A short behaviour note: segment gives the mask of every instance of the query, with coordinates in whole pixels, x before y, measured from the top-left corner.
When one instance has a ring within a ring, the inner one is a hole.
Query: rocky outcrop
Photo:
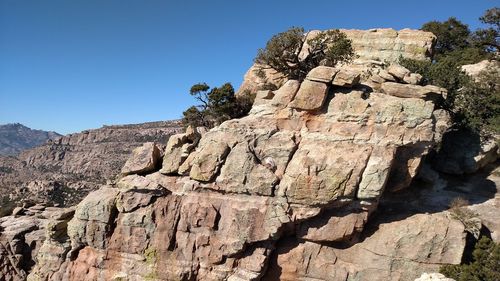
[[[179,121],[167,121],[128,125],[106,126],[102,128],[69,135],[54,139],[41,146],[23,152],[17,157],[0,157],[0,189],[3,194],[3,202],[18,204],[26,199],[36,202],[64,205],[72,205],[78,203],[90,190],[94,190],[108,180],[114,178],[120,171],[132,150],[146,142],[166,143],[170,136],[181,131],[182,127]],[[159,158],[160,151],[155,150],[154,154]]]
[[[477,133],[472,133],[466,130],[453,130],[444,135],[441,147],[438,151],[434,160],[434,168],[443,172],[457,175],[474,173],[491,163],[495,162],[500,158],[499,135],[490,135],[486,137],[480,137]],[[469,65],[463,65],[461,69],[473,79],[477,81],[481,79],[481,74],[485,72],[492,74],[492,71],[500,72],[500,63],[494,60],[492,61],[485,60],[478,63]]]
[[[422,271],[437,270],[440,264],[460,263],[465,241],[464,227],[460,222],[451,220],[442,214],[435,215],[416,215],[404,220],[379,225],[377,231],[363,241],[345,249],[332,247],[326,247],[321,244],[307,241],[285,240],[282,245],[278,245],[276,263],[271,266],[268,271],[269,280],[302,280],[308,278],[315,280],[411,280],[420,275]]]
[[[388,82],[407,83],[389,72],[391,79],[371,78],[386,69],[380,64],[371,62],[340,67],[336,69],[321,67],[312,71],[304,82],[287,81],[280,89],[259,94],[249,116],[228,121],[207,132],[191,128],[185,133],[170,138],[162,160],[163,166],[150,165],[155,157],[154,146],[148,145],[133,153],[127,165],[127,175],[112,185],[91,193],[78,205],[74,216],[67,226],[68,239],[61,243],[47,239],[27,280],[80,280],[83,275],[88,280],[306,280],[415,280],[421,273],[436,271],[440,264],[460,262],[465,245],[464,225],[441,212],[434,214],[392,214],[372,219],[379,204],[386,204],[385,195],[407,188],[418,172],[425,154],[438,142],[444,128],[437,123],[436,116],[443,116],[435,107],[433,99],[414,96],[391,95],[375,90]]]
[[[461,130],[447,132],[443,138],[443,144],[434,158],[434,165],[435,169],[446,173],[459,175],[464,174],[470,174],[476,172],[480,169],[491,163],[494,163],[500,157],[500,153],[497,141],[495,138],[483,139],[476,134],[471,134],[470,132]]]
[[[359,61],[377,61],[383,63],[397,63],[401,57],[406,58],[425,60],[429,58],[432,53],[432,48],[436,38],[432,33],[419,30],[404,29],[397,31],[393,29],[381,29],[357,30],[341,29],[352,42],[352,44]],[[271,69],[255,64],[246,72],[243,81],[237,93],[239,96],[247,94],[250,92],[254,93],[269,84],[281,86],[285,81],[281,74]],[[413,74],[412,77],[400,77],[407,79],[407,83],[418,84],[419,79],[417,74]],[[306,34],[308,39],[315,37],[321,31],[313,30]],[[301,57],[305,57],[307,50],[307,45],[306,43],[300,51]],[[342,74],[337,76],[340,81]]]
[[[37,231],[36,248],[22,244],[23,254],[11,249],[0,262],[5,276],[27,276],[27,280],[299,280],[385,281],[440,277],[425,273],[438,271],[441,265],[461,263],[468,240],[466,221],[458,219],[449,208],[454,198],[460,197],[471,206],[462,207],[474,212],[473,219],[482,223],[494,239],[498,240],[498,185],[500,178],[497,166],[459,181],[434,171],[425,161],[427,153],[439,144],[450,124],[448,114],[434,105],[446,94],[441,88],[418,86],[420,77],[400,66],[366,59],[333,68],[321,66],[312,70],[303,81],[287,80],[279,89],[259,91],[249,116],[227,121],[208,131],[202,128],[191,128],[164,141],[138,146],[120,172],[119,177],[86,196],[68,216],[50,217],[48,227],[15,227],[17,221],[47,219],[31,215],[28,208],[16,209],[13,214],[0,220],[0,241],[11,241],[14,233],[19,237]],[[375,30],[364,32],[353,32],[350,36],[367,42],[356,48],[379,48],[379,58],[391,58],[392,54],[424,54],[433,39],[427,32]]]
[[[35,263],[35,258],[40,251],[43,243],[48,238],[57,240],[57,243],[62,243],[67,238],[66,233],[66,224],[72,217],[75,210],[71,208],[65,209],[49,207],[45,207],[41,205],[36,205],[25,208],[21,208],[11,215],[0,218],[0,278],[3,280],[25,280],[29,272]],[[42,255],[51,253],[46,245]]]
[[[488,69],[495,68],[500,68],[500,62],[496,60],[483,60],[483,61],[473,64],[465,65],[461,66],[461,69],[470,76],[476,79],[481,73],[482,72]]]

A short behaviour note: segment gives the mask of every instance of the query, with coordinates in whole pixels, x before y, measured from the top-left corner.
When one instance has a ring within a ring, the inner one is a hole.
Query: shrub
[[[470,204],[468,201],[460,197],[458,197],[453,199],[450,205],[450,209],[451,217],[461,222],[464,226],[466,231],[472,234],[476,239],[479,238],[481,227],[481,222],[478,218],[477,214],[465,207]]]
[[[338,30],[332,30],[321,32],[313,38],[306,40],[306,36],[303,28],[293,27],[288,30],[273,36],[267,43],[265,49],[259,49],[255,61],[258,64],[267,66],[282,74],[287,78],[303,80],[308,72],[315,67],[320,65],[333,66],[341,62],[349,62],[354,56],[354,50],[350,41],[346,35]],[[307,50],[303,57],[299,57],[300,52],[305,46]]]
[[[465,48],[469,46],[470,32],[468,26],[464,24],[460,21],[453,17],[450,17],[449,19],[443,22],[435,21],[431,21],[424,24],[421,28],[422,30],[432,32],[437,38],[436,44],[434,48],[434,52],[435,56],[439,56],[451,51]]]
[[[482,237],[476,244],[473,253],[473,260],[470,264],[452,265],[445,265],[440,268],[440,273],[444,274],[447,277],[455,279],[457,281],[496,281],[500,280],[500,244],[494,242],[490,239],[486,237]]]
[[[220,87],[211,89],[206,83],[199,83],[192,86],[190,90],[190,95],[200,102],[200,104],[189,108],[183,112],[183,124],[186,126],[190,125],[195,127],[200,126],[211,128],[229,119],[241,117],[247,114],[251,107],[253,101],[250,96],[248,97],[236,98],[234,89],[230,83],[226,83]]]
[[[466,81],[463,87],[456,94],[453,106],[454,111],[460,126],[465,127],[476,132],[485,135],[492,135],[500,133],[500,71],[496,68],[491,68],[485,70],[479,74],[474,81],[470,79]]]
[[[467,26],[455,18],[451,18],[444,22],[431,21],[423,25],[421,29],[432,32],[438,37],[435,49],[435,55],[433,61],[421,61],[409,59],[400,59],[400,63],[411,71],[421,74],[423,78],[423,84],[431,84],[446,88],[448,92],[447,98],[440,106],[450,112],[454,123],[454,127],[458,129],[464,129],[474,134],[480,134],[484,136],[500,133],[500,110],[499,106],[500,98],[499,88],[500,88],[499,74],[497,69],[489,69],[473,80],[461,70],[461,65],[477,63],[482,60],[495,58],[495,53],[498,49],[499,19],[499,8],[494,8],[487,11],[481,20],[492,27],[471,33]]]
[[[483,29],[477,30],[474,35],[474,39],[476,46],[482,47],[488,51],[498,53],[500,49],[500,8],[496,7],[486,11],[484,15],[480,18],[481,22],[482,22],[490,27]]]

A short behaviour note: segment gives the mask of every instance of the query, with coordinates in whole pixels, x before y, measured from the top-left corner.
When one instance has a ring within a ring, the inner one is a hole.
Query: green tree
[[[479,30],[472,34],[467,26],[455,18],[451,18],[444,22],[433,21],[424,24],[421,29],[433,32],[437,37],[434,60],[430,61],[421,61],[401,58],[400,63],[411,71],[421,74],[423,78],[423,84],[434,84],[445,88],[449,91],[446,100],[440,105],[451,113],[455,127],[465,129],[475,134],[480,132],[484,135],[500,132],[499,126],[500,114],[498,110],[499,95],[498,90],[499,85],[498,70],[490,69],[480,75],[480,78],[472,79],[461,70],[461,65],[477,63],[482,60],[494,58],[494,42],[498,42],[498,8],[494,8],[487,11],[481,18],[484,23],[493,26],[486,31]],[[484,34],[495,34],[496,31],[496,40],[489,37]],[[482,38],[479,34],[483,34]]]
[[[204,126],[210,128],[215,126],[229,119],[241,117],[247,114],[251,107],[251,102],[245,98],[237,99],[235,95],[234,89],[230,83],[226,83],[219,87],[210,88],[206,83],[199,83],[192,86],[189,93],[200,103],[196,106],[192,106],[183,112],[183,122],[185,125],[198,126]]]
[[[453,103],[455,112],[459,115],[457,119],[462,122],[461,126],[465,127],[478,133],[489,134],[500,134],[500,73],[498,68],[490,68],[481,72],[474,80],[470,79],[466,80],[462,88],[457,93]]]
[[[435,21],[428,22],[424,24],[421,28],[422,30],[432,32],[437,38],[436,44],[434,48],[434,55],[439,56],[445,53],[459,49],[464,49],[470,45],[469,38],[470,40],[470,31],[467,25],[464,24],[455,18],[451,16],[449,19],[443,22]]]
[[[308,72],[315,67],[320,65],[333,66],[340,62],[349,62],[354,56],[354,50],[350,41],[346,35],[338,30],[332,30],[321,32],[313,38],[307,39],[303,28],[293,27],[286,31],[275,35],[267,42],[265,49],[259,49],[256,57],[255,62],[265,67],[269,67],[291,79],[304,79]],[[299,55],[304,48],[308,48],[301,58]]]
[[[469,264],[453,265],[445,265],[440,268],[440,272],[446,276],[457,281],[496,281],[500,280],[500,245],[494,242],[490,239],[486,237],[482,237],[476,244],[472,255],[474,260]]]
[[[493,52],[499,52],[500,48],[500,8],[495,7],[486,11],[484,15],[480,19],[482,23],[487,25],[490,27],[486,28],[477,30],[474,37],[475,43],[480,47],[484,48],[488,51]]]

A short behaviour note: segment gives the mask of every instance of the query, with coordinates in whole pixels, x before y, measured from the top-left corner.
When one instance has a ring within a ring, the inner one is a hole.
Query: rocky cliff
[[[379,29],[361,30],[353,30],[341,29],[352,42],[352,45],[359,61],[365,61],[374,60],[383,63],[397,63],[400,57],[425,60],[429,58],[432,53],[433,48],[436,38],[432,33],[418,30],[405,29],[398,31],[387,28],[377,28]],[[284,82],[280,74],[270,69],[264,69],[264,77],[258,74],[259,65],[254,64],[246,73],[242,84],[236,95],[244,95],[246,91],[254,92],[260,89],[267,84],[273,84],[281,87]],[[308,40],[319,34],[320,30],[314,30],[306,34]],[[307,47],[307,43],[303,48],[300,53],[302,57],[306,54]]]
[[[0,219],[1,242],[0,273],[7,280],[189,280],[413,280],[425,272],[436,272],[441,264],[459,264],[465,256],[469,234],[487,230],[498,241],[498,209],[500,199],[497,194],[500,172],[496,166],[461,180],[434,171],[426,162],[426,156],[440,141],[450,122],[445,111],[436,108],[436,102],[447,93],[439,87],[418,85],[420,77],[393,63],[387,64],[373,58],[334,68],[321,66],[312,70],[304,81],[286,80],[277,91],[259,91],[249,116],[228,121],[208,131],[195,127],[171,137],[163,148],[161,144],[148,143],[135,150],[122,168],[118,180],[91,193],[74,209],[53,209],[40,206],[15,210],[14,214]],[[452,200],[458,197],[467,198],[475,215],[470,218],[458,217],[448,210]],[[414,30],[414,40],[419,40],[421,33]]]
[[[163,121],[129,125],[105,126],[99,129],[89,130],[56,138],[40,146],[24,151],[16,157],[0,157],[0,188],[11,200],[16,201],[26,199],[37,202],[67,204],[71,205],[80,201],[87,193],[115,176],[119,171],[134,148],[150,141],[165,143],[170,135],[180,132],[182,125],[177,121]],[[4,202],[9,201],[6,197]]]
[[[55,132],[50,131],[36,130],[31,129],[19,123],[11,124],[0,125],[0,155],[16,155],[22,151],[28,149],[41,145],[47,141],[47,140],[56,138],[62,136]]]

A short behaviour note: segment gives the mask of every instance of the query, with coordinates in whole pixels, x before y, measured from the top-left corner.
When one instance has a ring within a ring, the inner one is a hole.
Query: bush
[[[464,226],[466,231],[473,235],[476,239],[479,238],[480,232],[482,226],[477,214],[465,207],[470,204],[468,201],[460,197],[458,197],[453,199],[450,205],[450,209],[451,217],[461,222]]]
[[[494,59],[498,44],[499,8],[494,8],[487,11],[481,19],[484,23],[493,26],[487,29],[481,29],[472,34],[467,26],[455,18],[451,18],[444,22],[431,21],[423,25],[421,29],[433,32],[437,37],[434,61],[421,61],[409,59],[400,59],[400,63],[411,71],[421,74],[423,78],[422,83],[436,85],[448,89],[448,95],[446,99],[440,106],[450,112],[456,129],[462,129],[484,136],[500,133],[500,110],[499,106],[500,98],[499,89],[500,85],[498,69],[490,69],[481,74],[479,78],[472,79],[461,70],[462,65],[476,63],[485,59]]]
[[[444,274],[447,277],[455,279],[457,281],[496,281],[500,280],[500,244],[494,242],[490,239],[486,237],[482,237],[476,244],[473,253],[473,260],[470,264],[452,265],[445,265],[440,268],[440,273]]]
[[[196,98],[201,104],[189,108],[183,112],[183,123],[186,127],[190,125],[194,127],[203,126],[211,128],[229,119],[241,117],[247,114],[251,107],[253,100],[249,97],[236,98],[234,89],[230,83],[226,83],[220,87],[211,89],[206,83],[199,83],[192,86],[189,93]]]
[[[354,50],[351,44],[351,40],[347,39],[346,35],[338,30],[332,30],[321,32],[313,38],[306,40],[306,36],[303,28],[293,27],[286,31],[273,36],[267,43],[265,49],[259,49],[254,62],[269,67],[282,74],[289,79],[296,79],[303,80],[310,70],[319,65],[334,66],[338,63],[350,61],[354,55]],[[305,45],[307,48],[307,54],[303,57],[298,56]]]
[[[490,68],[480,73],[474,81],[470,79],[466,81],[463,87],[458,92],[455,97],[453,108],[458,122],[460,127],[465,127],[476,132],[485,135],[492,135],[500,133],[500,74],[498,68]]]
[[[469,46],[470,32],[468,26],[464,24],[460,21],[453,17],[450,17],[449,19],[443,22],[435,21],[428,22],[424,24],[421,28],[422,30],[432,32],[437,38],[436,44],[434,48],[434,52],[435,56],[439,56],[451,51],[465,48]]]
[[[476,46],[482,47],[488,51],[498,53],[500,50],[500,8],[495,7],[486,11],[484,15],[480,18],[481,22],[489,26],[488,28],[482,29],[477,30],[474,35],[474,39]]]

